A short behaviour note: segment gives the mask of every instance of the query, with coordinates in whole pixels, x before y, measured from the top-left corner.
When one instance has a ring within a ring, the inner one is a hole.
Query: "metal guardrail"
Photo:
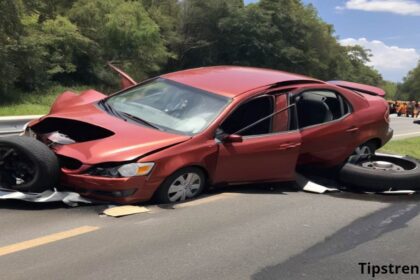
[[[42,115],[30,115],[26,116],[18,116],[4,117],[0,117],[0,137],[2,136],[6,136],[17,135],[23,132],[23,131],[25,124],[32,120],[42,117]]]

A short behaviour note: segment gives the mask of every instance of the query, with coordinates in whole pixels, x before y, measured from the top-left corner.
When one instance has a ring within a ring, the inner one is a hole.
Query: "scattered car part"
[[[54,132],[43,135],[45,137],[44,142],[50,141],[53,145],[57,144],[60,145],[64,145],[73,144],[77,142],[75,141],[66,135],[59,132],[60,131],[55,131],[57,132]]]
[[[77,206],[81,203],[89,204],[93,202],[85,198],[81,197],[79,193],[72,192],[52,190],[47,190],[40,193],[31,193],[25,192],[25,193],[17,191],[6,189],[0,189],[0,200],[18,200],[37,203],[43,203],[62,202],[67,205],[73,207]]]
[[[57,157],[48,147],[39,141],[33,138],[21,136],[13,136],[9,137],[0,138],[0,187],[3,188],[26,192],[41,192],[57,185],[60,173],[59,165]]]
[[[103,211],[103,214],[112,217],[120,217],[125,216],[142,213],[147,213],[151,211],[148,208],[139,206],[126,205],[124,206],[116,206],[108,208]]]
[[[310,180],[304,176],[298,173],[297,175],[296,173],[296,182],[299,187],[303,190],[307,192],[317,193],[322,194],[328,192],[336,192],[340,191],[339,189],[335,188],[326,187],[326,186],[319,184]]]
[[[398,157],[379,155],[362,155],[360,156],[355,156],[347,163],[343,166],[339,172],[339,180],[353,189],[369,192],[380,192],[392,190],[416,190],[420,189],[420,172],[419,161],[408,157]]]
[[[123,89],[136,85],[137,83],[136,81],[123,71],[114,65],[113,66],[112,62],[108,62],[108,66],[114,71],[118,73],[120,77],[120,83],[121,89]]]

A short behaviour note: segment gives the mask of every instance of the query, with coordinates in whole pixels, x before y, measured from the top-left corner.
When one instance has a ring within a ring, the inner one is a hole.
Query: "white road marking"
[[[394,138],[407,136],[414,135],[419,135],[420,137],[420,130],[419,132],[415,132],[400,134],[394,135]]]

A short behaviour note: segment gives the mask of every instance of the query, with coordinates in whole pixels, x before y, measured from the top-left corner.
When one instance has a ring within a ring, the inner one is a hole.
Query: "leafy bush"
[[[116,76],[107,69],[106,62],[112,61],[118,64],[135,78],[139,80],[164,72],[208,65],[230,64],[272,68],[309,75],[322,79],[341,79],[371,84],[388,86],[395,93],[395,85],[385,84],[380,74],[365,63],[369,60],[369,53],[360,47],[343,47],[338,42],[332,25],[325,23],[312,5],[305,5],[299,0],[263,0],[246,6],[242,0],[158,0],[24,0],[12,1],[0,1],[0,97],[17,90],[39,92],[53,84],[71,85],[76,84],[94,84],[100,87],[109,87],[116,84]],[[406,80],[407,88],[403,88],[412,96],[418,94],[408,88],[415,87],[416,71]],[[5,98],[0,98],[0,102],[5,102]]]

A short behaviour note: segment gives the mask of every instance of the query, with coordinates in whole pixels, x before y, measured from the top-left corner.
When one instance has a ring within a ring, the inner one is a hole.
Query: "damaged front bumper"
[[[79,193],[83,196],[88,197],[93,199],[109,201],[119,203],[129,203],[145,201],[149,200],[153,195],[154,192],[160,184],[160,180],[153,180],[152,178],[144,176],[140,176],[125,178],[117,178],[93,176],[86,174],[78,174],[70,173],[63,169],[60,179],[60,188],[69,189]]]
[[[74,191],[85,197],[96,200],[107,201],[124,204],[136,202],[147,201],[152,197],[155,190],[161,183],[159,180],[151,180],[150,176],[123,177],[119,178],[96,176],[85,172],[92,166],[83,164],[82,162],[76,159],[59,154],[55,151],[60,163],[61,169],[60,182],[59,189],[65,191]],[[30,128],[26,128],[24,135],[38,139],[54,150],[55,145],[72,144],[62,142],[73,140],[57,132],[45,134],[35,134]]]
[[[50,148],[56,155],[59,161],[61,172],[59,185],[58,189],[64,191],[70,190],[78,193],[83,196],[91,199],[119,203],[123,204],[146,201],[150,199],[163,180],[152,178],[150,174],[146,176],[120,177],[104,176],[97,174],[93,174],[89,172],[96,165],[84,164],[84,158],[75,158],[73,154],[69,154],[70,151],[62,148],[76,144],[91,141],[111,136],[112,132],[102,128],[85,123],[81,128],[81,122],[71,120],[50,118],[45,120],[29,123],[25,128],[23,135],[34,138],[42,142]],[[89,153],[95,153],[93,152],[88,149]]]

